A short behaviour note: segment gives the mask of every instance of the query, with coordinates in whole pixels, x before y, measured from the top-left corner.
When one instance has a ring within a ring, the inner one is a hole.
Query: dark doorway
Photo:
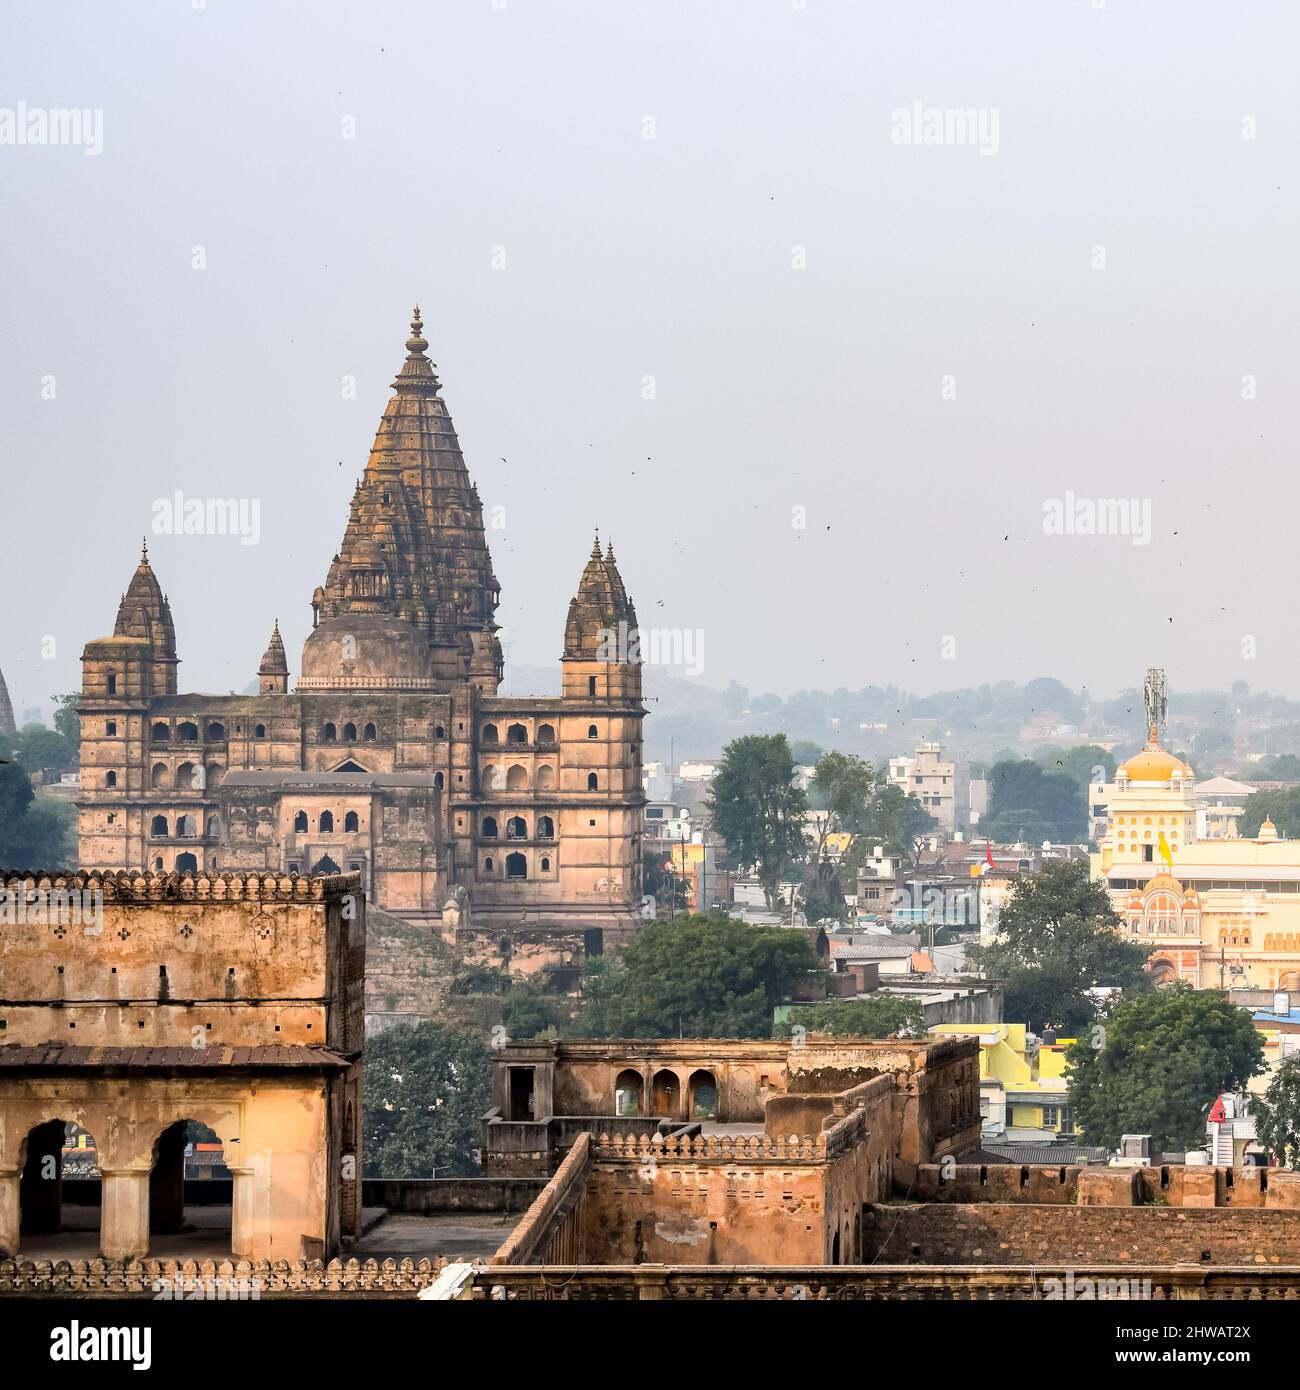
[[[528,1121],[534,1119],[534,1069],[530,1067],[510,1067],[509,1072],[510,1089],[509,1108],[509,1120],[514,1121]]]

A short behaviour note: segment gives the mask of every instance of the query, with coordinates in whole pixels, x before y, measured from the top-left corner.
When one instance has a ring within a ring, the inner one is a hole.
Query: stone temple
[[[326,581],[311,594],[314,621],[294,683],[277,623],[257,671],[258,695],[179,694],[177,639],[169,603],[144,551],[121,601],[112,634],[84,647],[81,722],[80,864],[86,869],[194,872],[357,873],[372,904],[465,945],[494,943],[517,931],[538,942],[561,936],[591,954],[635,929],[641,889],[643,687],[636,644],[610,638],[636,629],[636,616],[610,546],[593,545],[563,630],[562,694],[549,699],[499,696],[503,662],[495,616],[499,600],[477,487],[471,482],[416,310],[406,351]]]

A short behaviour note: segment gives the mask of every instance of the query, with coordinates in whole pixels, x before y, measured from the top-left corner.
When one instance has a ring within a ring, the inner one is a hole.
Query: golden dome
[[[1177,758],[1160,747],[1153,727],[1150,741],[1145,748],[1117,768],[1116,777],[1126,777],[1131,781],[1154,782],[1169,782],[1173,777],[1190,778],[1194,775],[1191,769]]]

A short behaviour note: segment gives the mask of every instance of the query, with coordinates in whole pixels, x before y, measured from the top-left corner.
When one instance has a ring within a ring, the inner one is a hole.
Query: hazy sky
[[[150,534],[151,554],[176,616],[183,690],[247,686],[278,615],[295,673],[314,586],[324,581],[418,301],[472,476],[504,525],[490,534],[511,658],[532,665],[559,658],[565,612],[597,525],[613,538],[643,625],[702,633],[704,683],[776,690],[897,683],[920,691],[1049,673],[1105,694],[1164,664],[1174,691],[1238,680],[1300,696],[1294,596],[1300,211],[1300,9],[1288,0],[1232,6],[1175,0],[1029,0],[1013,4],[759,0],[731,4],[457,0],[383,4],[168,3],[62,4],[23,0],[0,18],[0,113],[75,107],[102,113],[102,148],[0,144],[3,669],[19,709],[78,685],[82,643],[107,632],[160,497],[237,497],[260,504],[259,540]],[[1067,498],[1137,500],[1127,535],[1047,535],[1044,504]],[[943,113],[978,111],[975,145]],[[920,143],[932,118],[948,143]]]

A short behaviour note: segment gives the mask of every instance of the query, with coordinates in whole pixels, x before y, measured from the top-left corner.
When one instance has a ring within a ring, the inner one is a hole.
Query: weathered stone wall
[[[525,1212],[546,1185],[546,1178],[471,1178],[467,1179],[367,1179],[363,1181],[363,1205],[370,1207],[383,1207],[396,1212],[423,1214],[452,1211]]]
[[[1149,1206],[1129,1208],[1039,1205],[1014,1203],[911,1205],[893,1203],[869,1207],[863,1214],[863,1248],[865,1261],[892,1264],[1103,1266],[1198,1264],[1221,1265],[1300,1265],[1300,1211],[1193,1209]]]
[[[1016,1202],[1046,1205],[1134,1206],[1156,1204],[1179,1207],[1239,1207],[1300,1208],[1300,1175],[1277,1169],[1167,1166],[1136,1168],[1083,1167],[1072,1165],[956,1164],[922,1164],[911,1177],[897,1181],[894,1194],[912,1201],[967,1204]]]

